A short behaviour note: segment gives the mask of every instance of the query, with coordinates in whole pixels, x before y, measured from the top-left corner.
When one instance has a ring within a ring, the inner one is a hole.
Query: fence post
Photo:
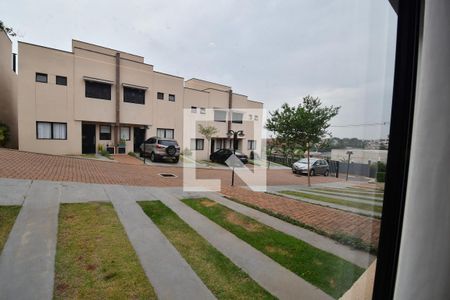
[[[339,178],[339,170],[340,162],[338,161],[336,161],[336,178]]]

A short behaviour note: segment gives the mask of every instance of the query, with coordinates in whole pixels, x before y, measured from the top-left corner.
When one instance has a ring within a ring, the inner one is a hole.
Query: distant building
[[[348,156],[347,152],[350,151],[352,152],[350,159],[351,162],[364,164],[373,163],[379,161],[384,163],[388,162],[387,161],[388,150],[379,150],[357,149],[331,149],[331,160],[340,161],[348,161]]]

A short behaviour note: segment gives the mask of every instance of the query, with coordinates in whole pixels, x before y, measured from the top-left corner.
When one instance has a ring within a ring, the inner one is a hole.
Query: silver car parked
[[[140,145],[140,153],[141,157],[148,156],[152,162],[158,161],[164,159],[169,159],[173,162],[177,163],[179,161],[180,151],[180,147],[176,140],[172,139],[156,137],[151,137]]]
[[[329,166],[326,160],[322,159],[312,158],[310,158],[310,174],[311,176],[323,174],[324,176],[328,176],[329,174]],[[303,158],[292,165],[292,172],[296,174],[307,174],[308,172],[308,162],[307,158]]]

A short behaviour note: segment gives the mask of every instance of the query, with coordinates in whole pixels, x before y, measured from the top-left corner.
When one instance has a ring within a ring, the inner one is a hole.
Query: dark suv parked
[[[177,163],[179,160],[180,152],[180,148],[176,140],[172,139],[162,138],[156,137],[152,137],[147,139],[144,143],[140,145],[140,153],[141,157],[145,156],[149,156],[151,161],[153,162],[164,159],[169,159],[173,162]]]

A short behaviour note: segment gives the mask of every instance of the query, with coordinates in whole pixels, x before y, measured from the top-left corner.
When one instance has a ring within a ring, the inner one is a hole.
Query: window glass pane
[[[202,139],[197,139],[196,142],[196,150],[203,150],[204,148],[204,140]]]
[[[160,92],[158,92],[157,95],[157,99],[162,100],[164,100],[164,93]]]
[[[38,122],[37,125],[37,138],[40,139],[51,139],[51,123],[43,122]]]
[[[191,106],[191,113],[196,113],[197,111],[197,107],[193,106]]]
[[[67,130],[67,125],[63,123],[53,123],[53,139],[65,139],[67,138],[66,134]]]
[[[171,94],[169,94],[169,101],[175,101],[175,95]]]
[[[174,137],[174,130],[168,129],[167,128],[165,135],[166,139],[167,138],[173,139]]]
[[[130,140],[130,128],[128,127],[120,127],[120,139],[127,140],[127,141]]]
[[[56,76],[56,84],[58,85],[62,85],[66,86],[67,84],[67,77],[63,76]]]
[[[226,122],[226,112],[224,111],[219,110],[215,110],[214,113],[214,121],[219,122]]]
[[[124,93],[124,102],[126,102],[138,104],[145,104],[145,91],[144,89],[140,89],[128,87],[124,87],[123,91]]]
[[[100,140],[111,140],[111,126],[107,125],[101,125],[100,128]]]
[[[91,81],[85,81],[85,97],[92,98],[102,99],[107,100],[111,100],[111,85],[106,83],[97,82]]]
[[[243,114],[241,113],[237,113],[233,112],[232,115],[232,123],[236,123],[241,124],[243,123]]]
[[[206,114],[206,108],[202,107],[200,109],[200,113],[202,114]]]
[[[47,83],[48,81],[47,74],[41,73],[36,73],[36,82]]]

